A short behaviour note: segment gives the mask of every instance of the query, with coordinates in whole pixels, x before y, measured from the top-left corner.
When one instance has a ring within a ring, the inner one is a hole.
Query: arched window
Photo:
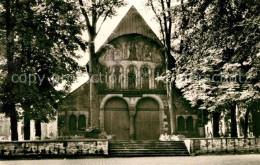
[[[120,72],[121,68],[120,66],[115,66],[114,69],[113,79],[115,80],[113,80],[114,84],[114,89],[121,89],[121,70]]]
[[[136,75],[135,68],[132,64],[129,68],[128,75],[128,88],[131,89],[135,89],[136,87]]]
[[[141,72],[142,76],[141,74],[142,78],[142,89],[149,89],[149,76],[150,78],[149,73],[149,68],[145,66],[145,67],[142,68]]]
[[[135,42],[131,42],[129,50],[130,54],[129,52],[129,56],[128,60],[139,60],[137,59],[136,50],[136,43]]]
[[[189,116],[186,121],[186,130],[189,131],[193,131],[193,118],[190,116]]]
[[[158,66],[160,67],[156,67],[155,70],[154,74],[155,80],[155,82],[157,89],[164,89],[164,84],[163,80],[157,79],[162,76],[163,76],[163,71],[162,67]]]
[[[107,81],[107,77],[105,76],[100,76],[99,87],[103,89],[104,89],[108,87],[107,84],[108,86]],[[110,76],[109,72],[110,74],[110,72],[109,68],[103,65],[100,67],[100,71],[99,72],[105,75]]]
[[[185,129],[185,125],[184,118],[181,116],[179,116],[178,119],[178,130],[180,131],[184,131]]]
[[[72,114],[71,116],[70,114],[69,121],[69,130],[72,131],[76,130],[77,128],[77,121],[76,116]]]
[[[85,115],[80,115],[78,121],[78,130],[83,131],[86,129],[86,119]]]

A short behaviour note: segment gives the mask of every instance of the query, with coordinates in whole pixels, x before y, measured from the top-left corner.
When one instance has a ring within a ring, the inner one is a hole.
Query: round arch
[[[193,118],[194,117],[191,116],[187,117],[186,122],[186,130],[189,131],[193,131],[194,127],[193,129]]]
[[[144,110],[151,111],[158,111],[159,109],[159,103],[154,98],[146,97],[145,98],[141,98],[140,101],[139,99],[136,105],[136,110],[139,111],[137,110],[146,111]]]
[[[152,73],[152,71],[150,66],[148,65],[143,65],[143,67],[142,65],[140,69],[139,73],[140,71],[141,83],[141,88],[144,89],[150,89],[151,87],[152,81],[151,83],[152,77],[151,78],[152,74],[151,71]]]
[[[185,120],[183,116],[179,116],[177,119],[178,125],[178,131],[184,131],[185,129]]]
[[[71,114],[69,118],[69,130],[72,131],[76,131],[77,129],[77,119],[75,115],[73,114]]]
[[[143,98],[139,98],[137,101],[138,104],[139,100],[143,99],[144,98],[150,98],[156,100],[159,106],[159,109],[162,110],[164,109],[164,105],[160,97],[156,95],[153,95],[145,94],[144,93]]]
[[[122,66],[118,64],[114,65],[113,66],[111,72],[112,73],[114,73],[110,76],[112,76],[111,79],[112,80],[114,81],[111,81],[110,88],[115,89],[119,89],[123,88],[123,81],[121,75],[124,74],[124,70]]]
[[[102,100],[100,104],[100,108],[101,110],[104,109],[105,105],[107,102],[109,100],[113,98],[120,98],[126,102],[128,105],[128,101],[125,100],[122,96],[122,94],[108,94],[110,95],[106,95]]]
[[[83,131],[86,129],[86,119],[85,115],[80,115],[78,119],[78,130]]]
[[[105,104],[104,107],[105,110],[111,110],[124,109],[128,109],[128,105],[127,103],[123,98],[119,97],[113,97],[109,99],[108,99]]]

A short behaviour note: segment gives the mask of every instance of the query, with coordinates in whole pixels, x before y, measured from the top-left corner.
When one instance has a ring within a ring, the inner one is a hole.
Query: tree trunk
[[[260,103],[256,104],[256,110],[255,108],[252,112],[252,121],[253,135],[256,137],[260,137],[260,127],[259,129],[260,123],[260,104],[258,104]]]
[[[36,130],[35,136],[38,136],[40,140],[41,138],[41,120],[35,120],[35,132]]]
[[[99,123],[99,115],[98,98],[98,91],[96,83],[97,83],[98,79],[94,79],[99,77],[94,74],[97,74],[97,72],[95,68],[97,68],[95,53],[95,48],[94,39],[93,37],[89,37],[91,38],[89,42],[89,67],[90,85],[90,118],[91,126],[93,127],[97,127],[98,129]]]
[[[168,103],[170,119],[170,132],[171,134],[175,134],[176,132],[176,119],[175,110],[173,110],[173,83],[172,79],[170,79],[167,77],[166,81],[165,85],[166,84],[167,95],[168,99],[167,98]],[[166,73],[170,68],[171,70],[170,66],[169,61],[170,63],[169,59],[169,55],[167,51],[167,50],[163,53],[165,54],[166,64]],[[167,76],[169,75],[165,75]]]
[[[25,116],[24,118],[24,140],[30,140],[30,119],[27,119]]]
[[[11,128],[11,140],[13,141],[17,141],[18,139],[17,123],[18,119],[17,121],[17,114],[15,106],[15,104],[13,103],[7,105],[3,105],[7,107],[5,108],[8,108],[10,116]]]
[[[12,141],[16,141],[18,140],[17,123],[18,119],[17,118],[17,113],[15,105],[16,105],[14,101],[15,95],[13,91],[14,89],[14,84],[11,79],[14,73],[14,58],[13,60],[14,52],[13,48],[14,44],[14,30],[13,32],[14,26],[14,17],[12,17],[12,1],[8,0],[6,0],[5,3],[6,12],[5,16],[6,28],[6,55],[8,72],[7,75],[7,81],[8,85],[5,90],[7,99],[3,101],[3,105],[5,113],[10,117],[11,127],[11,137]]]
[[[166,82],[167,89],[168,101],[169,108],[170,122],[170,126],[171,134],[175,134],[176,132],[176,118],[175,111],[173,109],[173,93],[172,86],[172,82]]]
[[[236,114],[236,104],[234,103],[230,106],[231,110],[231,137],[238,137],[237,131],[237,127]]]
[[[219,131],[219,127],[220,113],[218,112],[213,112],[213,137],[220,137]]]
[[[248,138],[248,122],[249,114],[250,110],[248,108],[245,114],[244,128],[243,132],[244,134],[245,139],[247,136]]]
[[[174,82],[174,80],[172,76],[171,79],[169,81],[168,78],[166,83],[167,87],[168,101],[169,109],[171,129],[171,134],[175,134],[176,132],[176,110],[173,109],[173,88],[175,87]],[[169,21],[169,26],[165,31],[165,43],[166,49],[165,53],[166,63],[166,71],[168,71],[169,70],[172,74],[172,70],[175,66],[175,60],[171,54],[171,29],[172,23],[170,19]],[[167,7],[170,8],[170,6]],[[166,20],[165,21],[166,23]]]
[[[250,108],[250,110],[252,117],[252,124],[251,122],[252,126],[247,130],[251,130],[250,131],[252,130],[253,134],[256,138],[260,138],[260,126],[259,128],[260,124],[260,101],[255,102]]]

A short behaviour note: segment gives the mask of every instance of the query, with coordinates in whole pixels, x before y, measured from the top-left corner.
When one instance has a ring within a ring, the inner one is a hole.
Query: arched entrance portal
[[[129,117],[128,106],[126,102],[123,99],[119,98],[115,97],[117,98],[112,98],[106,102],[104,110],[105,110],[104,128],[107,134],[109,135],[113,135],[115,136],[114,139],[117,140],[129,140]]]
[[[136,140],[158,140],[159,138],[159,106],[156,100],[149,98],[143,98],[145,99],[141,99],[137,104],[136,110],[135,127],[135,134]]]

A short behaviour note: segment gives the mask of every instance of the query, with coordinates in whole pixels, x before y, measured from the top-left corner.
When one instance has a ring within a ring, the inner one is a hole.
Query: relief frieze
[[[155,62],[157,63],[162,61],[160,48],[155,44],[147,39],[144,38],[140,36],[136,36],[134,37],[122,37],[115,40],[110,43],[102,52],[100,60],[104,62],[107,61],[114,61],[119,62],[123,60],[132,61],[140,61]]]

